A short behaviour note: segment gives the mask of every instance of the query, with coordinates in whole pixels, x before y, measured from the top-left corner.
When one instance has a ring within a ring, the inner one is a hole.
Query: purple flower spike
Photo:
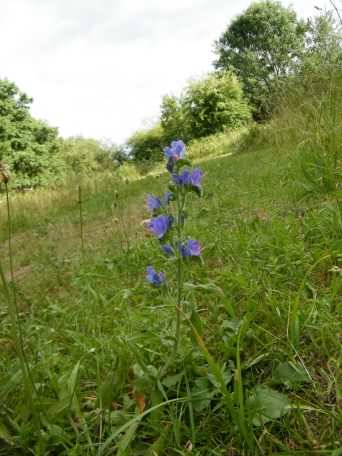
[[[174,251],[171,245],[167,244],[163,244],[165,245],[162,245],[162,249],[164,253],[168,256],[172,256],[174,253]]]
[[[180,249],[182,257],[189,257],[193,256],[197,257],[201,255],[201,247],[200,243],[196,240],[194,240],[190,239],[181,245]]]
[[[166,158],[174,160],[177,160],[185,157],[185,145],[183,141],[181,140],[175,140],[177,141],[172,141],[170,146],[165,148],[164,149],[164,153]]]
[[[202,171],[198,168],[195,168],[191,173],[191,185],[195,187],[200,188],[201,186],[201,182],[203,175]]]
[[[198,188],[199,190],[201,186],[201,182],[203,175],[202,171],[198,168],[196,168],[190,172],[189,170],[184,170],[181,174],[177,175],[178,174],[173,174],[172,178],[174,183],[178,185],[188,186],[192,186]]]
[[[158,287],[164,283],[165,281],[165,274],[162,272],[157,273],[153,268],[152,266],[148,266],[146,269],[146,279],[149,283]]]
[[[150,194],[147,195],[146,204],[147,206],[151,211],[156,210],[161,208],[162,204],[160,198],[154,196]]]
[[[167,232],[171,227],[173,220],[173,216],[162,215],[151,219],[147,224],[148,229],[159,239],[162,239]]]
[[[175,174],[172,177],[174,183],[178,185],[190,185],[191,183],[191,175],[189,171],[187,169],[180,174],[179,175]]]

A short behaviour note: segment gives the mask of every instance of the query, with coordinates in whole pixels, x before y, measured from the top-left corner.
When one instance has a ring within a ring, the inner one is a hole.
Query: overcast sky
[[[240,13],[250,4],[249,0],[0,0],[1,7],[0,24],[0,77],[12,80],[23,90],[34,98],[32,110],[34,115],[58,127],[63,136],[80,135],[122,142],[136,129],[150,125],[158,115],[161,98],[165,93],[178,93],[189,78],[200,76],[212,69],[213,53],[213,43],[235,15]],[[282,0],[285,5],[291,4],[300,15],[309,16],[315,14],[314,5],[326,6],[329,0]]]

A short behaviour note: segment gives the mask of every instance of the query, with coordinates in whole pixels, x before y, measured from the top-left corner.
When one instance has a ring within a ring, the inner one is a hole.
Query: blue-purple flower
[[[168,205],[172,199],[173,193],[168,191],[168,192],[163,193],[165,194],[160,198],[161,197],[156,197],[151,194],[148,194],[146,199],[146,203],[147,207],[149,210],[154,211],[162,208],[163,207]]]
[[[194,187],[200,188],[203,175],[202,171],[198,168],[195,168],[191,173],[191,185]]]
[[[185,170],[180,174],[173,174],[172,178],[174,183],[178,185],[190,185],[191,183],[191,175],[190,171],[186,170]]]
[[[164,150],[165,157],[169,159],[176,160],[184,158],[185,154],[185,145],[183,141],[181,140],[174,140],[176,141],[172,141],[170,146],[169,147],[165,147]]]
[[[147,222],[147,226],[148,228],[158,239],[162,239],[167,232],[171,227],[173,222],[173,217],[168,215],[160,215],[160,216],[153,218]]]
[[[148,193],[146,200],[146,204],[147,206],[151,211],[160,209],[162,207],[162,203],[160,198],[158,197],[154,197],[153,195],[149,194]]]
[[[198,168],[196,168],[191,171],[187,170],[185,170],[180,174],[173,174],[172,178],[174,183],[178,185],[188,186],[192,186],[198,188],[199,190],[201,186],[201,182],[203,175],[202,171]]]
[[[174,250],[172,246],[169,244],[164,244],[163,246],[162,244],[162,249],[164,253],[168,256],[170,256],[174,254]]]
[[[181,255],[184,257],[189,257],[193,256],[197,257],[201,255],[201,247],[200,243],[196,240],[190,239],[181,245],[180,248]]]
[[[165,282],[165,274],[162,272],[157,273],[153,268],[152,266],[148,266],[146,269],[146,280],[151,284],[159,287],[161,285]]]

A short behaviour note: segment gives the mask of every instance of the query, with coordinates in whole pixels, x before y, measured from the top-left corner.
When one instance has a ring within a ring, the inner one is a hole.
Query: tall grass
[[[339,195],[340,176],[338,90],[331,96],[322,82],[321,101],[304,93],[319,93],[310,83],[307,88],[295,87],[296,95],[289,94],[281,110],[269,125],[251,133],[260,141],[256,150],[203,162],[205,197],[189,207],[186,234],[202,240],[204,265],[193,265],[184,282],[183,332],[177,358],[165,367],[174,343],[176,324],[173,301],[168,293],[148,287],[144,279],[146,265],[152,256],[158,271],[164,261],[157,246],[144,233],[140,222],[148,216],[143,207],[146,191],[160,195],[166,183],[164,176],[129,181],[112,179],[85,182],[82,190],[85,254],[80,262],[79,249],[80,219],[77,184],[56,193],[20,195],[11,204],[14,223],[13,249],[18,261],[24,254],[31,268],[16,284],[24,311],[20,314],[25,349],[39,397],[38,405],[42,420],[39,433],[32,420],[19,365],[11,344],[11,327],[6,308],[6,285],[0,288],[0,401],[0,455],[33,454],[151,456],[194,455],[198,456],[313,455],[338,455],[342,446],[341,379],[342,223]],[[319,181],[312,187],[301,166],[312,157],[312,150],[338,157],[331,162],[334,186],[330,189]],[[6,212],[1,212],[2,252],[7,245]],[[176,281],[170,276],[168,285],[176,291]],[[224,150],[213,145],[212,157]],[[53,232],[56,237],[42,235],[45,231]],[[336,134],[335,139],[327,139],[328,132]],[[38,231],[39,243],[33,240]]]
[[[240,150],[254,148],[259,144],[268,145],[280,154],[289,154],[293,156],[289,164],[291,168],[291,176],[295,181],[296,198],[323,193],[331,193],[341,188],[342,168],[342,73],[341,66],[337,64],[331,64],[306,71],[290,78],[282,94],[279,98],[278,108],[272,120],[267,125],[254,127],[246,136]]]

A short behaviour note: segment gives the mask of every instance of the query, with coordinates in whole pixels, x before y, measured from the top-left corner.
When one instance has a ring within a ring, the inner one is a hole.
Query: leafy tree
[[[210,135],[228,128],[232,129],[240,126],[250,119],[250,110],[246,101],[240,84],[236,77],[231,73],[225,72],[210,74],[199,80],[189,82],[182,93],[179,98],[172,96],[164,96],[161,108],[161,125],[163,126],[165,142],[167,143],[176,138],[181,138],[186,141]]]
[[[183,103],[186,121],[191,138],[199,138],[222,131],[225,129],[234,129],[243,125],[250,119],[250,109],[244,97],[240,83],[234,75],[228,72],[222,73],[210,74],[205,78],[195,81],[189,83],[185,91]]]
[[[322,11],[321,14],[312,19],[311,17],[308,22],[308,32],[306,38],[306,51],[300,66],[300,70],[310,71],[310,66],[313,71],[319,66],[332,65],[340,65],[342,61],[342,43],[341,24],[334,19],[333,11]]]
[[[29,111],[32,100],[25,93],[21,92],[13,82],[4,79],[0,81],[0,160],[4,160],[9,166],[14,175],[13,184],[16,187],[30,187],[43,184],[59,175],[63,170],[64,165],[58,154],[59,150],[58,135],[57,129],[52,128],[45,123],[32,117]]]
[[[294,10],[283,6],[278,2],[268,0],[252,3],[248,9],[231,23],[220,37],[216,43],[216,51],[218,58],[214,64],[217,69],[234,71],[243,83],[244,90],[254,109],[254,118],[261,120],[267,118],[272,110],[272,94],[284,76],[290,72],[293,64],[302,54],[304,50],[304,39],[307,28],[306,22],[298,19]]]
[[[146,161],[157,161],[163,159],[162,149],[165,144],[164,136],[164,132],[162,127],[160,123],[159,123],[149,129],[145,130],[140,130],[135,133],[128,139],[127,144],[130,155],[133,159],[139,162]]]
[[[182,138],[186,142],[191,138],[191,134],[189,128],[183,97],[178,97],[171,95],[167,95],[163,97],[161,107],[161,125],[163,128],[165,141],[168,145],[174,138]]]
[[[92,138],[85,138],[81,136],[77,136],[61,140],[61,155],[67,166],[67,171],[76,174],[90,175],[94,172],[100,172],[106,170],[113,169],[122,164],[127,158],[123,151],[116,145],[111,142],[101,142]]]

